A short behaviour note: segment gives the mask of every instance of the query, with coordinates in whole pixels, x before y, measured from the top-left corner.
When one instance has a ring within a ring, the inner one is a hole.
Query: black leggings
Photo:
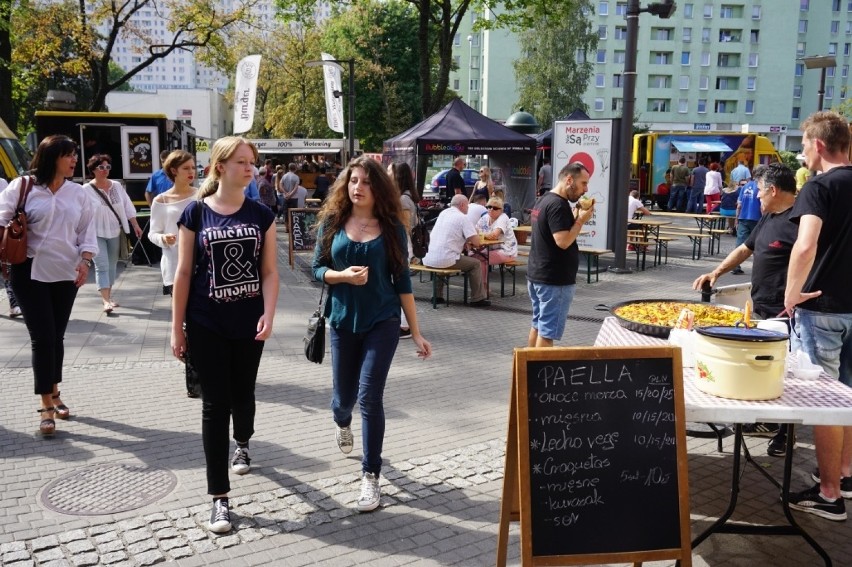
[[[31,279],[32,258],[24,263],[12,266],[12,286],[30,336],[32,352],[32,364],[34,376],[34,394],[43,395],[52,393],[54,385],[62,382],[62,369],[64,357],[64,336],[78,290],[73,281],[43,282]]]
[[[202,392],[202,438],[206,461],[208,495],[224,494],[230,491],[228,470],[229,466],[229,421],[233,418],[234,439],[248,443],[254,432],[255,402],[255,384],[264,342],[253,339],[230,339],[191,321],[187,321],[187,341],[190,357],[198,374]]]

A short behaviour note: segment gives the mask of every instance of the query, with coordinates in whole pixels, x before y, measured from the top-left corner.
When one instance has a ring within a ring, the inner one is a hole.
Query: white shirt
[[[111,187],[105,191],[101,190],[94,186],[94,182],[90,182],[83,185],[83,191],[89,196],[94,213],[93,220],[97,237],[104,238],[114,238],[119,236],[122,230],[126,233],[130,232],[128,219],[135,218],[136,214],[135,208],[122,185],[114,180],[110,180]],[[105,196],[110,203],[109,206],[95,191]]]
[[[480,218],[476,228],[481,228],[484,232],[489,233],[495,229],[500,229],[502,234],[499,238],[505,239],[501,246],[501,251],[505,254],[513,257],[517,256],[517,240],[513,228],[510,224],[510,219],[505,213],[501,213],[492,223],[491,216],[487,214]]]
[[[638,209],[644,206],[642,202],[638,199],[629,194],[628,211],[628,221],[632,220],[635,214]]]
[[[424,265],[437,268],[446,268],[452,266],[459,260],[467,239],[477,233],[475,226],[464,213],[457,208],[452,206],[440,213],[431,232],[428,251],[423,260]]]
[[[185,208],[196,199],[195,193],[189,197],[179,201],[164,203],[160,200],[159,196],[153,200],[151,207],[151,213],[148,239],[153,243],[163,249],[162,257],[160,263],[163,285],[173,285],[177,266],[178,254],[179,229],[177,223]],[[177,239],[174,245],[170,246],[164,240],[164,234],[174,234]]]
[[[722,177],[720,171],[712,171],[707,172],[704,191],[704,195],[712,195],[721,193],[722,183]]]
[[[98,251],[92,209],[89,198],[79,184],[66,180],[54,194],[44,185],[34,185],[25,204],[28,223],[28,257],[33,258],[31,279],[44,282],[73,281],[77,276],[76,269],[81,261],[81,255],[86,252],[96,255]],[[5,226],[14,214],[22,181],[20,177],[11,182],[7,188],[0,193],[0,225]]]
[[[487,210],[484,206],[477,203],[469,203],[468,208],[467,216],[475,226],[477,224],[482,216],[486,214]]]

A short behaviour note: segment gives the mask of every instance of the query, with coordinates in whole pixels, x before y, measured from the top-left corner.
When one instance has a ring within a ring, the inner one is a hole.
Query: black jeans
[[[31,279],[32,259],[28,258],[25,263],[11,266],[12,287],[20,308],[31,339],[32,357],[32,364],[34,376],[34,394],[41,395],[53,393],[53,385],[62,382],[62,368],[64,357],[64,336],[78,290],[73,281],[43,282]]]
[[[187,321],[187,340],[189,353],[200,379],[202,394],[202,438],[206,461],[208,495],[224,494],[230,491],[228,471],[229,467],[229,421],[233,418],[234,439],[248,443],[254,432],[255,402],[255,384],[264,342],[253,339],[232,339],[225,337],[191,321]]]

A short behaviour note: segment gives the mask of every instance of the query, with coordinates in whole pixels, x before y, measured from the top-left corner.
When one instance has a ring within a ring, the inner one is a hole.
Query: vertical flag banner
[[[344,133],[343,97],[334,97],[334,91],[342,92],[340,69],[334,65],[323,65],[325,92],[325,98],[327,114],[327,122],[330,129],[339,133]],[[326,53],[321,53],[323,61],[334,61],[335,57]]]
[[[251,55],[244,58],[238,63],[236,71],[234,109],[234,125],[233,130],[234,134],[244,133],[250,130],[253,124],[257,84],[261,55]]]

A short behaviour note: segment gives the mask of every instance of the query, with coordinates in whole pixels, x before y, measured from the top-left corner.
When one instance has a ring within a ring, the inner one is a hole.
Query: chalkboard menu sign
[[[288,209],[289,251],[290,266],[293,267],[293,256],[294,252],[307,251],[313,252],[316,242],[316,232],[314,228],[319,210],[315,208]]]
[[[507,448],[506,482],[519,487],[522,556],[533,564],[536,557],[559,561],[599,563],[617,559],[638,561],[672,557],[691,565],[684,416],[680,351],[669,347],[640,348],[592,348],[520,349],[516,351],[513,394],[517,441]],[[515,500],[504,491],[504,507]],[[517,453],[517,461],[510,463],[509,451]],[[513,419],[510,414],[510,438]]]

